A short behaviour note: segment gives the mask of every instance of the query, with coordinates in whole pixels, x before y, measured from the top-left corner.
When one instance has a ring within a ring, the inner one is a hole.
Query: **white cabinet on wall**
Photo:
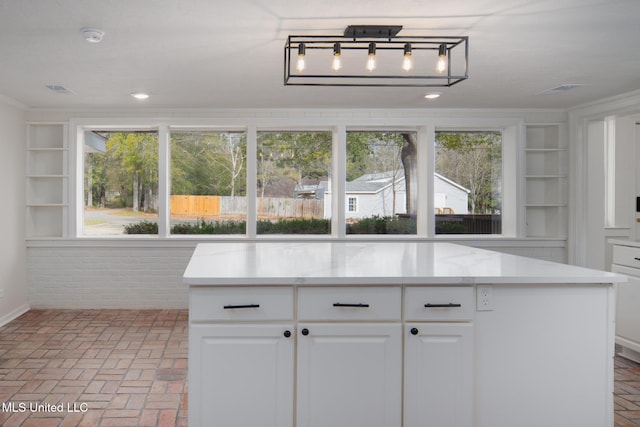
[[[42,238],[63,237],[66,233],[65,227],[68,208],[68,159],[67,128],[65,124],[52,123],[34,123],[28,125],[27,134],[26,167],[27,172],[26,181],[26,232],[28,238]]]
[[[561,124],[550,125],[527,125],[526,130],[526,144],[525,148],[526,166],[525,176],[526,194],[525,204],[526,210],[526,237],[543,237],[566,238],[567,234],[567,217],[568,195],[567,168],[567,143],[566,126]]]

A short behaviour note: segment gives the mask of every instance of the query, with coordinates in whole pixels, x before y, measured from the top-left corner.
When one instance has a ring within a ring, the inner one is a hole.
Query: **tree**
[[[173,132],[171,142],[171,194],[208,195],[228,195],[232,196],[245,193],[245,174],[241,173],[246,169],[246,138],[242,133],[197,132]]]
[[[330,175],[331,163],[331,135],[327,132],[260,132],[258,136],[258,183],[261,197],[266,195],[291,197],[296,184],[302,185],[311,182],[318,182]]]
[[[498,213],[501,209],[501,198],[500,193],[501,183],[502,150],[501,135],[496,132],[436,132],[436,169],[439,173],[470,190],[469,201],[470,212],[476,214],[487,214]]]

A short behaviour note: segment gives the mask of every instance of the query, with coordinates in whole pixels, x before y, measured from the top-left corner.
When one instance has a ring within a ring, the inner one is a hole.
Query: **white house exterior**
[[[444,213],[467,214],[468,213],[468,198],[470,190],[443,176],[435,172],[434,187],[434,197],[436,213]]]
[[[383,217],[406,213],[406,189],[404,173],[402,170],[370,174],[366,174],[346,183],[345,203],[347,219],[357,219],[375,216]],[[435,207],[442,213],[457,213],[464,214],[468,213],[468,198],[469,190],[441,175],[436,173],[434,187]],[[329,218],[331,214],[331,197],[325,197],[324,214],[325,218]],[[394,192],[395,194],[395,211],[394,208]],[[329,191],[324,195],[330,195]]]

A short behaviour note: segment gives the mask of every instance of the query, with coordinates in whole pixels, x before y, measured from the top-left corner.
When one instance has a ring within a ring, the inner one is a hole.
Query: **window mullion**
[[[246,233],[248,238],[255,239],[257,234],[257,130],[255,125],[252,125],[247,128],[246,141],[246,157],[247,161],[246,165],[247,181],[246,195],[247,205],[247,210]]]
[[[169,145],[170,135],[169,126],[165,125],[161,125],[158,129],[158,219],[158,234],[159,238],[165,238],[169,236],[170,232],[170,205],[169,201],[170,187],[170,149]]]

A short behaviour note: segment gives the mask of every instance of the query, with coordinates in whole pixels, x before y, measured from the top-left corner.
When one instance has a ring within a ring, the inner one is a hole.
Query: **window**
[[[434,204],[436,213],[435,230],[436,234],[501,234],[502,188],[502,135],[498,132],[469,131],[436,132],[435,158],[436,166],[434,177]]]
[[[257,234],[330,234],[330,212],[325,200],[331,170],[332,148],[332,135],[328,132],[257,132]]]
[[[186,131],[176,130],[171,132],[170,147],[170,216],[171,224],[170,233],[175,234],[244,234],[246,230],[246,137],[244,133],[237,132]]]
[[[355,197],[349,197],[348,200],[348,212],[351,213],[356,213],[357,211],[357,198]]]
[[[149,235],[164,238],[186,235],[221,235],[256,238],[274,235],[316,235],[340,238],[361,235],[410,235],[430,238],[439,235],[498,235],[517,237],[524,227],[518,214],[525,206],[518,206],[518,161],[503,162],[503,158],[518,159],[521,130],[520,121],[510,120],[497,125],[485,120],[462,121],[444,120],[445,128],[403,120],[397,128],[366,127],[366,121],[351,129],[345,124],[332,126],[331,119],[314,119],[309,129],[274,129],[271,119],[247,119],[247,125],[236,119],[228,128],[225,124],[169,124],[155,125],[148,121],[139,124],[109,125],[78,121],[78,150],[74,169],[83,184],[75,187],[70,202],[78,201],[69,216],[77,236],[97,236]],[[324,120],[327,130],[316,130]]]
[[[83,152],[84,156],[84,194],[83,198],[84,212],[82,234],[90,236],[104,236],[128,234],[157,234],[158,202],[158,135],[156,131],[114,131],[110,130],[85,132]]]
[[[346,216],[347,226],[347,234],[416,234],[416,208],[415,199],[417,192],[415,175],[416,149],[416,134],[412,132],[348,132],[346,142],[346,162],[347,180],[345,190],[348,201]],[[357,196],[358,200],[357,209],[352,209],[351,200]]]

